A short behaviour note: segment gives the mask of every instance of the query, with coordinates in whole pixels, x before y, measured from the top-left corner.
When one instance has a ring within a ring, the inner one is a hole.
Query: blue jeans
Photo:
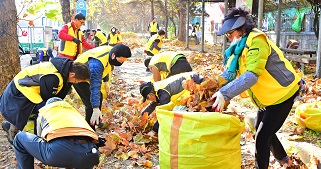
[[[82,143],[73,142],[68,140],[64,138],[58,138],[54,139],[49,142],[38,136],[30,133],[25,132],[21,132],[16,135],[14,142],[14,150],[18,164],[18,169],[34,169],[34,158],[39,160],[45,164],[51,166],[65,168],[90,169],[95,165],[99,163],[99,154],[98,149],[95,144],[90,142],[81,144]],[[95,149],[97,151],[91,151]]]

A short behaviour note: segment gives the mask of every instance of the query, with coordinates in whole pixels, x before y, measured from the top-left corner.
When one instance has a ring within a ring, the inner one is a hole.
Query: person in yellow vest
[[[107,39],[108,43],[108,45],[113,46],[118,45],[116,44],[120,44],[122,43],[122,39],[121,35],[117,33],[117,30],[114,26],[113,28],[112,26],[111,31],[108,35]]]
[[[189,72],[193,70],[192,69],[190,65],[186,59],[185,55],[175,52],[170,51],[166,52],[160,53],[152,57],[145,59],[144,63],[147,68],[149,68],[153,75],[152,77],[152,81],[155,82],[166,79],[167,78],[174,75],[185,72]]]
[[[107,78],[110,79],[111,77],[111,72],[114,66],[121,66],[127,59],[131,57],[131,52],[129,47],[123,44],[119,44],[113,47],[109,46],[101,46],[90,50],[84,53],[77,58],[75,62],[84,63],[89,67],[91,73],[90,76],[90,81],[76,84],[73,85],[85,106],[86,115],[85,118],[88,123],[95,131],[95,125],[99,125],[102,115],[100,110],[103,98],[102,95],[101,88],[104,88],[105,82]]]
[[[292,107],[295,98],[299,92],[299,83],[301,79],[297,74],[288,60],[284,58],[282,51],[261,31],[255,27],[255,23],[247,9],[239,8],[232,8],[225,18],[221,29],[219,30],[218,35],[225,35],[231,43],[231,44],[224,54],[223,62],[227,67],[221,76],[225,79],[226,83],[222,88],[211,97],[215,101],[212,107],[221,112],[225,103],[246,90],[252,101],[259,109],[257,113],[256,130],[255,140],[256,150],[255,158],[256,164],[256,168],[267,169],[269,165],[270,151],[281,164],[291,165],[291,161],[279,140],[276,134],[286,119]]]
[[[149,56],[155,56],[153,55],[158,54],[161,49],[162,45],[162,40],[164,37],[166,33],[164,30],[159,30],[157,34],[153,35],[148,41],[145,47],[145,51],[144,52]]]
[[[39,110],[39,115],[37,121],[37,135],[26,132],[21,132],[17,134],[14,140],[14,150],[18,166],[18,169],[34,169],[34,158],[49,166],[63,168],[72,168],[93,169],[93,167],[99,163],[99,154],[98,147],[103,146],[105,140],[100,139],[94,130],[88,125],[83,116],[72,106],[68,103],[57,97],[52,97],[46,103],[46,105]]]
[[[168,103],[172,101],[173,102],[179,102],[181,96],[188,96],[190,92],[182,87],[182,82],[185,80],[193,79],[195,83],[199,84],[203,81],[203,77],[198,74],[195,72],[184,72],[186,73],[181,73],[170,77],[164,80],[152,83],[153,82],[145,82],[140,85],[140,93],[143,97],[143,101],[144,103],[147,99],[148,100],[152,101],[142,110],[142,115],[147,112],[148,114],[152,113],[155,109],[157,105],[163,105]],[[156,122],[153,127],[153,132],[158,132],[159,124],[160,123]]]
[[[40,63],[47,61],[49,61],[50,58],[54,58],[53,54],[52,53],[52,49],[50,48],[38,48],[36,55],[36,57],[32,57],[32,59],[30,61],[30,65],[32,65]]]
[[[89,80],[90,73],[89,69],[85,64],[72,62],[70,59],[62,57],[56,57],[47,62],[30,66],[25,68],[18,73],[8,85],[0,97],[0,111],[2,115],[7,121],[2,122],[2,127],[7,133],[8,142],[12,143],[15,135],[19,130],[23,130],[31,114],[38,115],[39,108],[43,107],[46,101],[50,98],[55,96],[57,97],[64,98],[70,89],[72,84]]]
[[[106,45],[108,44],[107,42],[107,38],[105,34],[100,30],[102,29],[96,29],[98,30],[94,33],[95,41],[97,41],[98,46]]]
[[[201,29],[199,22],[195,22],[197,23],[194,25],[193,24],[192,35],[194,37],[194,41],[197,46],[200,42],[200,38],[201,34],[200,36],[201,32],[200,33]]]
[[[88,43],[83,35],[83,33],[80,29],[81,26],[84,25],[86,19],[84,15],[81,13],[79,13],[75,15],[74,20],[67,24],[62,27],[58,34],[58,36],[61,40],[60,48],[59,49],[58,56],[66,57],[72,60],[75,60],[78,56],[78,55],[83,53],[82,48],[84,48],[87,50],[94,48],[94,46],[93,46]]]
[[[122,36],[120,31],[118,30],[116,31],[118,35],[118,42],[116,43],[121,44],[123,43],[123,41]]]
[[[149,23],[148,28],[148,29],[150,33],[150,37],[151,37],[156,34],[158,34],[156,33],[160,30],[159,27],[157,20],[156,22],[157,18],[155,17],[154,16],[152,22]]]

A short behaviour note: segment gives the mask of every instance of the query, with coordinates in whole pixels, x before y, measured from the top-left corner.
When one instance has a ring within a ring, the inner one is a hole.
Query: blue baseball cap
[[[238,28],[239,28],[244,25],[246,21],[246,17],[244,16],[236,15],[232,15],[234,16],[229,16],[225,18],[221,29],[219,31],[217,35],[219,36],[223,35],[232,30],[234,30]]]

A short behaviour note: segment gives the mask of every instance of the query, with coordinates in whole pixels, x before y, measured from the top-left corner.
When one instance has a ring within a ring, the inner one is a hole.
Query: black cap
[[[116,57],[121,57],[130,58],[131,56],[131,51],[129,47],[123,44],[119,44],[115,45],[112,49],[112,53],[114,53]]]
[[[153,84],[150,82],[145,82],[141,84],[140,87],[140,92],[143,97],[143,102],[145,102],[149,93],[153,92],[154,88]]]
[[[219,31],[217,35],[219,36],[224,34],[232,30],[234,30],[238,28],[239,28],[244,25],[246,21],[246,17],[245,16],[235,15],[234,16],[230,16],[225,18],[222,27]]]

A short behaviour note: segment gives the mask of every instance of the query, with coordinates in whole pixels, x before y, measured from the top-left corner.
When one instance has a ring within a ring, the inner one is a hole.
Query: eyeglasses
[[[85,25],[85,21],[83,21],[80,20],[78,21],[82,24],[80,25]]]
[[[225,34],[226,37],[228,37],[232,35],[235,30],[232,30],[226,33]]]

